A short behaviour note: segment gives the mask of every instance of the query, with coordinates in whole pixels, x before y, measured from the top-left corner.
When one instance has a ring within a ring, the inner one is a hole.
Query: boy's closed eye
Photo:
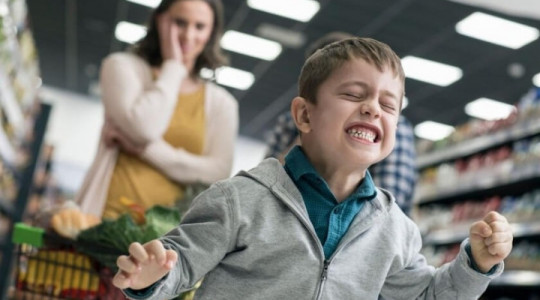
[[[361,101],[367,98],[367,97],[366,93],[345,92],[342,95],[344,98],[350,101]],[[387,99],[381,101],[381,107],[384,109],[388,111],[393,112],[397,111],[397,105],[393,99],[394,98],[385,100]]]
[[[385,101],[381,102],[381,107],[382,105],[383,109],[390,110],[388,111],[395,112],[397,109],[397,104],[396,104],[391,101]]]
[[[346,92],[345,92],[341,95],[344,96],[347,100],[354,101],[360,101],[366,98],[365,94],[364,93]]]

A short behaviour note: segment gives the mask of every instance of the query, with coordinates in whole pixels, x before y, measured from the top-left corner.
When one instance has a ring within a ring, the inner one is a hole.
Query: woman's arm
[[[175,148],[161,139],[150,143],[144,150],[142,157],[162,171],[170,178],[175,181],[187,183],[198,182],[209,184],[221,179],[229,177],[231,172],[234,155],[234,148],[238,130],[238,104],[230,95],[223,95],[223,97],[218,99],[213,99],[214,106],[211,113],[207,115],[208,121],[207,134],[205,150],[203,155],[192,154],[181,148]]]
[[[144,144],[160,138],[167,128],[176,103],[182,79],[186,76],[186,68],[176,60],[166,60],[163,64],[158,78],[152,82],[150,67],[137,57],[131,54],[119,53],[110,56],[103,61],[100,79],[102,98],[107,118],[111,119],[118,128],[135,144]]]
[[[102,134],[101,138],[107,147],[114,148],[118,148],[122,151],[135,156],[140,156],[144,150],[145,145],[137,145],[130,141],[128,137],[124,134],[116,127],[110,121],[106,121],[102,129]]]

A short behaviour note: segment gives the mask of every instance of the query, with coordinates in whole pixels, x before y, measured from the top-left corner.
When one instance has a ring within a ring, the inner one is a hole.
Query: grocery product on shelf
[[[514,249],[505,262],[505,273],[498,279],[493,281],[482,299],[493,299],[499,288],[504,287],[506,295],[511,299],[527,299],[532,295],[538,295],[540,291],[540,188],[540,120],[540,88],[533,88],[517,103],[517,110],[504,120],[496,121],[472,121],[458,128],[457,132],[447,140],[437,143],[425,143],[421,145],[418,158],[419,178],[415,194],[413,218],[422,232],[424,244],[423,252],[429,262],[435,265],[441,265],[455,257],[457,247],[468,235],[470,226],[490,211],[497,211],[506,217],[511,224],[514,235]]]
[[[0,154],[0,269],[3,273],[0,277],[0,298],[5,300],[12,268],[13,246],[11,239],[13,224],[22,219],[33,185],[34,170],[39,158],[44,133],[51,107],[40,102],[36,95],[41,81],[40,77],[36,50],[30,29],[27,23],[26,2],[22,0],[0,0]]]

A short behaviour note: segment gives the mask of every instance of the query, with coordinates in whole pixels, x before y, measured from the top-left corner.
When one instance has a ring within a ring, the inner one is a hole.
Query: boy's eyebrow
[[[351,86],[357,85],[363,87],[363,88],[367,88],[370,86],[366,83],[361,81],[351,81],[343,83],[338,86],[340,88]]]

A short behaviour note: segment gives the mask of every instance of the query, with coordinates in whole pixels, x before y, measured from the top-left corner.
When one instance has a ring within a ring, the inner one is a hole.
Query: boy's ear
[[[302,133],[307,133],[311,131],[311,126],[309,112],[308,108],[310,104],[305,98],[301,97],[295,97],[291,104],[291,114],[294,121],[298,130]]]

